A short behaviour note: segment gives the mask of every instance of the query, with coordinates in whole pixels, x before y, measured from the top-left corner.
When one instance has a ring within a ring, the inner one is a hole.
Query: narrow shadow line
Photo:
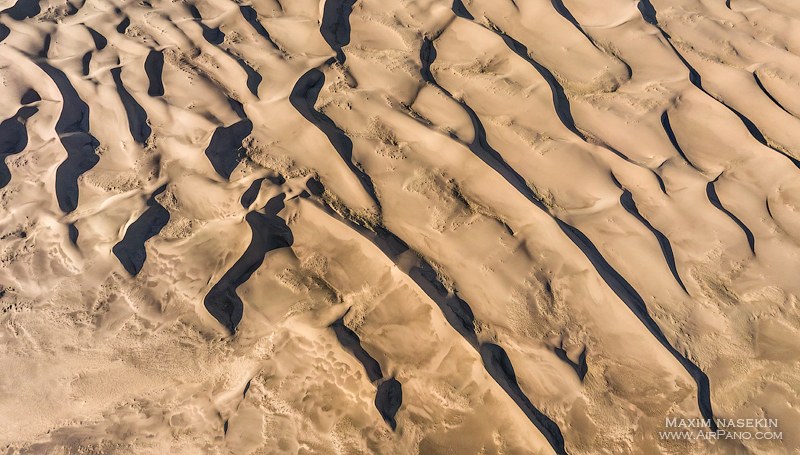
[[[289,98],[292,105],[304,118],[315,126],[326,135],[329,141],[353,174],[358,178],[362,186],[373,200],[376,206],[380,208],[380,204],[372,181],[368,174],[357,166],[353,160],[353,144],[349,137],[325,114],[314,107],[325,80],[325,76],[320,70],[313,68],[300,77],[293,88]]]
[[[78,245],[77,243],[79,235],[79,231],[75,225],[75,223],[69,223],[67,227],[68,229],[68,235],[69,239],[73,246],[77,247]]]
[[[755,239],[751,230],[737,217],[731,212],[724,207],[716,192],[715,185],[716,182],[719,178],[719,176],[713,180],[707,183],[706,190],[707,197],[712,205],[727,216],[741,229],[745,236],[752,254],[755,254]]]
[[[542,210],[547,210],[543,203],[539,200],[530,188],[524,178],[506,162],[498,152],[488,144],[485,129],[480,119],[471,107],[465,102],[456,98],[447,90],[437,83],[429,69],[437,55],[436,51],[429,38],[424,38],[420,54],[422,63],[421,72],[423,79],[437,88],[454,101],[469,115],[474,131],[474,138],[471,143],[466,144],[472,153],[499,174],[521,194]]]
[[[676,281],[688,296],[688,291],[679,275],[675,261],[673,250],[670,242],[666,236],[659,230],[654,227],[648,220],[641,215],[630,191],[619,186],[623,191],[620,197],[620,202],[627,212],[631,214],[635,218],[650,231],[657,240],[666,263]]]
[[[449,325],[467,341],[481,356],[485,369],[514,401],[549,442],[556,453],[565,454],[564,442],[557,424],[535,407],[520,388],[514,376],[509,376],[508,371],[514,372],[510,361],[504,351],[498,346],[491,344],[481,344],[475,331],[475,317],[468,303],[459,297],[456,292],[452,292],[443,285],[438,274],[428,261],[418,254],[419,261],[406,274],[439,308]],[[397,263],[397,256],[410,250],[407,244],[393,233],[381,227],[372,231],[344,219],[323,201],[317,200],[330,216],[340,220],[379,249],[392,262]],[[308,190],[314,194],[324,192],[324,188],[320,182],[312,179]],[[503,366],[498,370],[497,365]]]
[[[275,49],[280,50],[280,47],[274,41],[266,29],[258,19],[258,13],[252,6],[244,5],[240,5],[240,11],[242,15],[255,31],[273,46]]]
[[[376,408],[384,420],[392,429],[396,430],[397,424],[395,416],[402,404],[402,384],[393,377],[383,380],[383,373],[379,363],[364,349],[358,336],[344,324],[344,315],[330,325],[342,347],[353,355],[362,365],[366,372],[370,382],[377,384],[376,396],[374,402]]]
[[[683,159],[694,169],[698,172],[702,174],[702,171],[694,165],[692,161],[688,158],[677,140],[676,135],[675,135],[670,122],[668,112],[666,109],[662,114],[660,120],[663,128],[669,140],[673,147],[681,157]]]
[[[571,112],[571,106],[563,88],[551,71],[531,57],[526,46],[501,30],[495,27],[491,27],[475,22],[499,36],[510,50],[530,64],[546,82],[550,88],[555,112],[563,126],[585,143],[589,143],[585,134],[577,127]],[[660,176],[651,169],[633,161],[627,156],[615,148],[603,143],[602,147],[629,163],[646,169],[654,174],[662,191],[666,194],[666,190]],[[452,10],[459,17],[474,21],[474,17],[467,12],[460,0],[455,0]],[[423,59],[423,68],[427,68],[427,74],[423,74],[423,78],[430,76],[430,61],[427,65]],[[624,61],[620,60],[628,68],[629,76],[632,74],[629,66]],[[435,53],[429,54],[435,58]]]
[[[379,364],[363,347],[357,334],[347,327],[344,323],[344,316],[331,323],[330,327],[334,332],[337,339],[344,349],[352,354],[364,368],[370,381],[374,383],[383,378],[383,373]]]
[[[249,118],[245,112],[243,104],[237,100],[227,95],[227,100],[233,112],[241,119],[248,122],[250,121]],[[212,80],[212,84],[214,83]]]
[[[785,112],[790,115],[797,117],[793,113],[788,110],[775,98],[772,95],[766,88],[761,81],[758,75],[753,71],[753,76],[755,81],[758,86],[767,97],[777,106]]]
[[[698,401],[701,412],[707,418],[712,418],[708,380],[706,376],[697,366],[682,355],[671,345],[647,311],[646,306],[635,290],[606,260],[582,232],[551,214],[541,201],[533,193],[520,175],[503,161],[499,161],[500,154],[491,148],[485,140],[485,133],[476,114],[465,103],[460,102],[472,119],[476,137],[469,149],[502,176],[528,200],[555,220],[563,231],[591,262],[598,273],[615,293],[632,311],[653,335],[684,367],[695,380],[698,387]],[[423,68],[428,68],[425,77],[431,78],[428,82],[436,85],[429,70],[432,60],[436,55],[435,50],[428,48],[420,54],[423,61]],[[439,87],[446,94],[452,98],[449,92]]]
[[[710,94],[702,85],[702,80],[700,75],[695,69],[683,56],[677,49],[672,42],[671,36],[662,29],[657,20],[657,14],[650,1],[651,0],[639,0],[638,7],[644,20],[657,28],[675,55],[677,56],[689,73],[689,79],[692,84],[710,98],[724,107],[737,116],[744,125],[752,137],[764,146],[787,158],[796,168],[800,169],[800,161],[788,154],[770,145],[757,126],[747,117],[737,110],[720,99]]]
[[[684,368],[695,381],[697,388],[697,394],[698,406],[703,417],[711,421],[713,431],[716,431],[716,424],[714,420],[710,399],[710,390],[708,378],[705,373],[685,356],[676,350],[663,333],[658,325],[648,312],[646,305],[638,293],[605,259],[595,246],[582,232],[557,218],[555,220],[564,233],[580,248],[606,283],[626,305],[655,338]]]
[[[568,356],[566,351],[561,347],[555,347],[554,351],[557,357],[569,365],[575,372],[582,383],[588,371],[587,354],[587,350],[585,346],[579,357],[577,362],[572,361]]]
[[[259,98],[258,89],[263,79],[260,73],[255,70],[242,58],[234,54],[227,49],[221,48],[226,55],[237,63],[244,71],[247,77],[246,85],[248,89],[255,97]],[[190,5],[190,11],[193,17],[200,26],[202,30],[202,34],[205,40],[214,45],[217,46],[223,43],[225,38],[225,33],[221,31],[218,27],[214,28],[209,27],[203,22],[199,11],[194,5]],[[245,7],[252,9],[251,7]]]
[[[225,35],[218,27],[211,28],[203,22],[201,14],[195,5],[189,5],[189,12],[202,29],[202,35],[206,41],[214,45],[219,45],[224,41]]]
[[[558,425],[534,406],[519,386],[512,363],[504,349],[494,343],[485,343],[480,346],[479,351],[485,367],[487,371],[520,408],[539,431],[547,440],[557,454],[566,454],[563,436]]]
[[[582,140],[586,141],[585,135],[578,130],[571,112],[571,107],[563,88],[551,71],[532,58],[529,54],[526,46],[504,32],[498,30],[494,30],[503,40],[509,49],[528,62],[545,79],[551,90],[553,102],[557,116],[565,127]]]
[[[590,36],[588,34],[582,26],[573,15],[569,9],[564,5],[563,0],[551,0],[551,3],[556,11],[576,28],[596,49],[605,54],[609,54],[606,50],[597,45],[594,39]],[[621,62],[625,66],[628,79],[632,76],[632,68],[623,60],[614,54],[613,57]]]
[[[480,344],[475,331],[475,317],[469,305],[457,295],[447,290],[438,279],[437,272],[427,261],[420,259],[419,264],[408,272],[408,275],[426,295],[437,304],[449,325],[454,329],[472,346],[477,350]],[[394,234],[382,233],[388,235],[394,236]]]
[[[225,51],[227,55],[236,61],[245,72],[247,76],[246,86],[247,86],[249,91],[257,98],[259,97],[258,90],[263,79],[260,73],[255,70],[243,59],[227,51]]]

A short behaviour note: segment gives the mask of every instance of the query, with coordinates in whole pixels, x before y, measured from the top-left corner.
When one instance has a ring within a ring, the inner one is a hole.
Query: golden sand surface
[[[800,445],[800,4],[795,0],[157,0],[0,0],[0,453],[18,454],[799,454]],[[692,432],[684,440],[664,433],[678,429]]]

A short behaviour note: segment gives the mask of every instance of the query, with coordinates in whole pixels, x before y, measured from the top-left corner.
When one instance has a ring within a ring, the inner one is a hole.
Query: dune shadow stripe
[[[229,180],[233,171],[237,166],[245,155],[245,150],[242,143],[247,136],[251,134],[253,127],[251,120],[246,119],[235,123],[227,127],[218,127],[214,132],[205,153],[217,173]]]
[[[343,65],[346,58],[342,48],[350,42],[351,27],[349,22],[349,18],[356,0],[324,0],[323,15],[320,26],[320,32],[325,40],[336,53],[336,61]]]
[[[554,351],[557,357],[569,365],[573,369],[580,380],[583,381],[588,372],[587,353],[586,347],[580,354],[577,362],[572,361],[568,356],[566,351],[561,347],[555,347]]]
[[[67,158],[57,167],[55,182],[56,196],[60,209],[66,213],[72,212],[77,208],[79,192],[78,187],[78,180],[81,175],[95,166],[100,159],[95,153],[95,149],[100,145],[96,138],[89,133],[89,107],[80,97],[63,72],[43,61],[37,61],[39,66],[53,81],[62,95],[63,103],[60,115],[55,127],[56,132],[67,153]]]
[[[375,405],[382,417],[394,431],[397,426],[395,416],[402,404],[403,397],[402,386],[398,380],[392,377],[380,383],[377,388],[375,401]]]
[[[537,409],[519,387],[515,376],[507,374],[514,369],[502,348],[482,345],[478,339],[475,329],[475,316],[468,303],[458,296],[458,292],[451,292],[441,281],[439,275],[432,265],[418,254],[419,262],[407,272],[407,276],[436,304],[450,326],[466,340],[481,356],[485,368],[505,392],[509,394],[532,422],[548,440],[556,453],[565,454],[563,438],[557,424]],[[398,256],[410,250],[407,244],[395,234],[382,227],[371,230],[343,219],[339,214],[325,202],[321,201],[329,215],[343,222],[377,247],[388,258],[395,263]],[[393,394],[401,394],[398,384],[392,384],[380,387],[376,399],[376,405],[389,424],[394,428],[392,420],[387,419],[389,412],[396,408],[402,400],[402,396],[392,400]],[[312,179],[315,194],[325,192],[322,184]],[[498,362],[504,367],[501,371],[497,369]],[[486,353],[492,354],[487,358]],[[496,363],[493,359],[500,359]]]
[[[294,86],[289,98],[292,105],[306,120],[310,122],[326,135],[329,141],[353,174],[358,178],[362,186],[379,208],[380,206],[373,183],[368,174],[354,164],[353,157],[353,145],[351,139],[325,114],[315,109],[315,104],[325,81],[325,75],[319,70],[315,68],[305,73]]]
[[[582,232],[551,214],[547,208],[532,191],[523,178],[513,168],[503,161],[500,154],[489,145],[485,138],[485,131],[475,112],[465,102],[460,102],[472,120],[476,138],[470,146],[470,150],[496,171],[533,204],[554,219],[565,234],[583,253],[590,261],[599,274],[609,286],[634,313],[651,333],[681,364],[694,379],[698,388],[698,401],[701,412],[705,418],[712,418],[708,378],[698,367],[675,349],[663,334],[658,326],[648,313],[644,302],[634,289],[605,259],[588,238]],[[540,65],[527,55],[527,49],[521,44],[501,31],[496,31],[512,50],[534,66],[546,80],[552,79],[551,88],[556,109],[565,126],[585,140],[584,136],[575,128],[563,90],[557,90],[560,86],[550,72]],[[420,52],[424,68],[430,68],[431,63],[430,58],[435,57],[435,52]],[[444,93],[453,98],[449,92],[436,84]],[[428,69],[423,77],[431,77]]]
[[[378,384],[374,404],[379,413],[390,427],[395,431],[397,424],[395,416],[402,404],[402,384],[394,378],[389,378],[383,382],[383,373],[379,363],[364,349],[358,336],[344,324],[344,315],[329,326],[335,333],[337,339],[344,349],[352,354],[361,364],[365,370],[370,381]]]
[[[288,247],[292,245],[294,241],[291,231],[284,221],[278,214],[284,207],[285,194],[281,194],[269,200],[265,206],[262,213],[254,211],[247,214],[245,219],[251,229],[252,237],[249,245],[243,254],[236,262],[209,291],[204,300],[204,306],[212,316],[233,334],[243,315],[243,303],[235,290],[248,280],[253,273],[261,266],[267,253],[276,249]]]
[[[148,91],[148,95],[155,97],[164,95],[164,87],[162,79],[162,75],[164,62],[164,57],[162,51],[151,50],[146,57],[144,64],[144,69],[149,82]]]
[[[11,178],[10,170],[4,160],[9,156],[22,152],[27,147],[28,141],[28,135],[26,125],[28,119],[38,112],[38,108],[31,106],[23,106],[16,112],[14,116],[0,122],[0,188],[4,187],[10,182]]]
[[[280,49],[266,29],[258,19],[258,13],[252,6],[246,5],[240,5],[239,7],[242,15],[245,19],[257,33],[272,45],[276,49]]]
[[[40,2],[37,0],[18,0],[14,5],[0,12],[10,15],[9,16],[16,21],[20,21],[37,16],[41,11]]]
[[[126,113],[129,129],[134,140],[141,144],[145,144],[150,136],[152,131],[148,124],[148,120],[146,111],[126,89],[121,78],[121,67],[110,69],[117,91]]]
[[[627,212],[631,214],[635,218],[650,231],[657,240],[663,256],[667,265],[676,281],[680,286],[686,294],[689,294],[678,272],[671,243],[668,239],[661,231],[657,229],[645,218],[641,215],[630,191],[624,188],[620,198],[620,202]]]
[[[706,186],[706,192],[708,199],[713,206],[731,219],[741,230],[744,234],[748,243],[748,245],[752,253],[755,254],[755,239],[752,232],[742,221],[726,208],[723,205],[716,192],[715,183],[719,177],[713,181],[708,182]]]
[[[713,431],[716,431],[710,399],[710,389],[708,377],[700,368],[673,347],[647,309],[646,304],[638,293],[605,259],[588,237],[577,229],[556,217],[556,221],[561,229],[585,255],[601,277],[612,290],[626,305],[654,337],[684,368],[695,381],[697,388],[697,394],[698,406],[703,417],[712,421]]]
[[[645,21],[657,28],[672,51],[678,58],[689,73],[689,79],[692,84],[703,93],[717,103],[721,105],[738,117],[747,130],[751,137],[764,146],[786,158],[797,168],[800,169],[800,160],[780,150],[768,142],[759,128],[746,116],[719,98],[711,94],[703,87],[701,75],[696,70],[683,56],[677,49],[673,43],[671,37],[658,23],[656,11],[649,0],[639,0],[637,5],[642,16]],[[765,92],[766,95],[771,98],[769,94]]]
[[[159,233],[168,222],[170,218],[169,212],[154,199],[166,189],[166,184],[156,190],[147,201],[148,208],[127,229],[122,239],[112,247],[112,251],[129,274],[135,276],[140,272],[144,265],[147,256],[145,242]]]
[[[561,455],[566,454],[563,436],[558,425],[534,406],[518,384],[513,366],[505,350],[496,344],[486,342],[482,344],[479,351],[484,365],[487,371],[527,416],[531,422],[547,440],[556,453]]]

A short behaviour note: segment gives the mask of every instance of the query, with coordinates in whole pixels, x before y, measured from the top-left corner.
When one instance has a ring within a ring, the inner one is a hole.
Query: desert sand
[[[11,454],[800,454],[800,4],[793,0],[367,0],[0,0],[0,452]],[[763,424],[736,426],[752,438],[670,440],[668,419],[703,422],[692,431],[717,431],[719,419],[769,419],[781,438],[751,437]]]

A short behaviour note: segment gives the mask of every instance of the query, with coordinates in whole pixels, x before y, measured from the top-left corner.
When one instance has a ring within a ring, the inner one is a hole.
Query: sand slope
[[[563,0],[353,0],[61,1],[1,0],[0,5],[0,375],[0,445],[5,453],[434,454],[800,453],[800,307],[800,7],[788,0]],[[667,440],[659,437],[667,418],[701,419],[778,418],[782,440]]]

